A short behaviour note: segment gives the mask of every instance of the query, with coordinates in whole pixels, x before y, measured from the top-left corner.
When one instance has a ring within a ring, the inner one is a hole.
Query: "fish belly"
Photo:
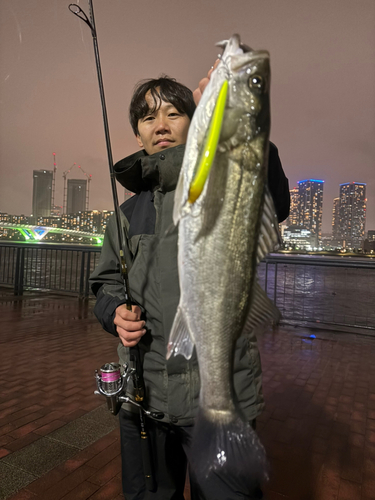
[[[193,333],[199,362],[201,382],[200,406],[214,417],[228,419],[228,414],[234,415],[233,390],[233,354],[236,341],[242,332],[248,311],[256,264],[256,244],[263,197],[263,180],[259,172],[229,160],[227,184],[223,193],[217,196],[223,196],[223,203],[213,228],[201,238],[203,218],[197,219],[194,215],[181,221],[180,234],[185,235],[185,239],[180,242],[183,277],[181,281],[182,297],[190,328]]]

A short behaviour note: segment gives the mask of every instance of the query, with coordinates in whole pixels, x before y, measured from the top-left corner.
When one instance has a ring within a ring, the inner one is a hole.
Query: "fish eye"
[[[250,75],[248,83],[250,88],[253,89],[257,89],[261,90],[263,85],[263,80],[261,76],[257,75]]]

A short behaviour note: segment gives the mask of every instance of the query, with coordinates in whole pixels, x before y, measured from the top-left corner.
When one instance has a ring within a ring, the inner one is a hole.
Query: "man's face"
[[[187,136],[190,123],[189,117],[185,114],[180,113],[170,102],[161,101],[161,106],[154,113],[150,113],[138,121],[138,133],[136,137],[139,145],[142,148],[150,155],[161,151],[165,149],[186,143]],[[149,105],[149,109],[153,109],[154,101],[149,91],[146,95],[146,101]]]

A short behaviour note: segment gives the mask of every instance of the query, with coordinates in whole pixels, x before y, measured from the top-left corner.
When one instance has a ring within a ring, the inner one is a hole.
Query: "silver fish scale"
[[[179,274],[181,295],[179,308],[182,313],[183,321],[196,347],[199,362],[201,383],[200,406],[208,419],[220,422],[229,422],[237,418],[233,397],[233,354],[236,341],[242,333],[251,307],[256,271],[258,239],[261,222],[267,176],[268,142],[270,121],[269,112],[269,64],[268,53],[264,51],[241,52],[239,37],[232,37],[228,43],[219,66],[213,73],[192,121],[188,137],[185,156],[176,192],[174,218],[175,223],[179,222]],[[221,134],[214,162],[202,193],[192,205],[187,201],[190,185],[194,176],[201,149],[219,91],[225,78],[229,83],[227,101]]]
[[[201,228],[198,218],[183,218],[180,223],[180,247],[191,250],[184,253],[184,262],[183,267],[186,271],[181,278],[182,302],[187,305],[190,331],[194,333],[194,341],[196,346],[200,368],[201,386],[200,403],[202,408],[216,410],[219,417],[227,418],[220,412],[233,412],[232,363],[234,344],[242,331],[247,314],[251,291],[251,285],[254,278],[257,236],[264,185],[264,180],[258,171],[251,171],[249,167],[228,160],[228,176],[223,205],[214,228],[207,236],[198,238]],[[205,264],[197,266],[197,262]],[[185,231],[185,224],[189,226]]]

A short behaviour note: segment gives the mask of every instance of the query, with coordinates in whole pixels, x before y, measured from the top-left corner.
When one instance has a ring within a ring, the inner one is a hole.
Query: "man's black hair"
[[[147,114],[152,113],[159,109],[162,101],[169,102],[176,108],[178,112],[186,114],[191,120],[196,107],[193,98],[192,91],[182,84],[177,82],[176,80],[163,74],[159,79],[153,79],[143,80],[136,85],[131,101],[129,109],[129,120],[135,135],[138,135],[138,121],[146,116]],[[153,108],[150,109],[145,97],[149,90],[154,102]]]

